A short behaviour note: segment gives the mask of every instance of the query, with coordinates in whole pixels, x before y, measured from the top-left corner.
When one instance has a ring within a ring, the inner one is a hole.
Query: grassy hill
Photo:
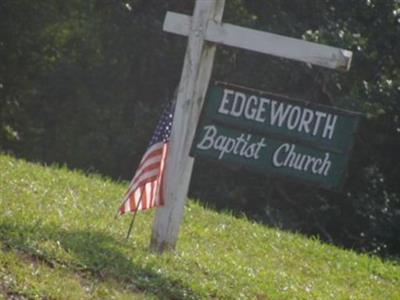
[[[93,175],[88,176],[65,168],[46,167],[30,163],[0,154],[0,298],[23,299],[113,299],[360,299],[400,299],[400,264],[393,262],[384,262],[378,258],[361,255],[294,234],[269,228],[226,214],[221,214],[205,209],[193,201],[188,204],[177,250],[161,256],[147,251],[154,212],[139,213],[131,240],[126,242],[125,237],[130,220],[129,216],[113,219],[121,197],[125,191],[126,185]]]

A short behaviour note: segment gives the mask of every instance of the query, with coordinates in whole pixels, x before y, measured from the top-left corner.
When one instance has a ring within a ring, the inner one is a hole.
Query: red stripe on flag
[[[150,201],[149,205],[150,207],[154,207],[155,195],[154,196],[155,188],[155,183],[153,182],[149,184],[150,186],[149,191],[150,189]]]
[[[141,176],[147,172],[151,171],[151,169],[157,168],[159,167],[162,156],[160,156],[159,159],[152,161],[149,162],[148,160],[145,162],[144,161],[141,168],[139,168],[132,180],[129,186],[128,190],[136,183]],[[143,166],[146,164],[146,166],[144,169]],[[146,163],[148,163],[148,165],[147,165]]]
[[[138,174],[142,173],[145,168],[149,165],[155,163],[160,162],[162,154],[162,151],[157,150],[154,154],[155,155],[150,155],[150,157],[143,161],[139,166],[136,172],[134,177],[138,176]]]
[[[133,180],[133,185],[135,184],[149,173],[154,170],[159,169],[160,164],[159,160],[158,162],[152,163],[152,164],[147,166],[138,176],[135,176],[135,180]]]
[[[135,198],[135,194],[134,196],[135,193],[131,193],[129,196],[128,200],[130,205],[129,211],[136,211],[137,209]]]
[[[130,190],[127,193],[127,194],[134,193],[137,189],[143,185],[153,181],[157,179],[160,176],[157,174],[150,176],[144,178],[139,182]]]

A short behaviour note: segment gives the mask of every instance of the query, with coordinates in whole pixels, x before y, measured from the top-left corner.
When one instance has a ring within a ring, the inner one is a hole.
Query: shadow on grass
[[[0,240],[7,250],[17,250],[52,267],[59,265],[66,265],[74,272],[89,280],[93,279],[104,281],[111,279],[121,283],[121,289],[150,294],[160,299],[195,299],[199,298],[191,289],[180,282],[157,273],[149,268],[135,264],[118,249],[125,246],[121,241],[101,232],[79,231],[69,231],[56,227],[19,225],[12,221],[8,222],[3,220],[0,224]],[[51,249],[43,249],[42,245],[47,243],[61,247],[65,257],[61,257]]]

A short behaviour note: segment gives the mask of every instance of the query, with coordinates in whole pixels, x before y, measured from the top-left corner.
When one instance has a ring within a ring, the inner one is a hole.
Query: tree
[[[400,166],[396,156],[400,149],[399,102],[400,85],[399,70],[400,3],[394,0],[357,1],[353,0],[282,0],[255,1],[229,0],[226,7],[223,21],[349,49],[355,52],[350,73],[340,73],[244,51],[219,47],[212,78],[363,112],[365,117],[356,140],[345,189],[342,193],[330,192],[280,180],[252,175],[244,170],[217,168],[211,163],[200,160],[196,162],[191,194],[218,208],[229,208],[264,223],[319,236],[323,239],[359,249],[389,254],[399,253],[400,187],[397,183],[400,174]],[[152,0],[96,0],[50,1],[2,0],[0,6],[0,148],[28,159],[66,164],[70,167],[99,172],[120,179],[129,179],[146,146],[162,108],[171,98],[180,76],[186,42],[185,38],[169,35],[161,31],[166,10],[192,14],[193,1],[177,0],[160,1]]]

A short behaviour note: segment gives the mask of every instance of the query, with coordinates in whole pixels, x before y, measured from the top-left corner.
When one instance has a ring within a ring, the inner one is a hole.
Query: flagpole
[[[134,220],[135,221],[138,210],[139,207],[142,201],[143,195],[144,192],[142,192],[139,199],[138,203],[134,212],[132,220],[130,224],[126,238],[126,240],[127,242],[129,238],[134,224]]]

